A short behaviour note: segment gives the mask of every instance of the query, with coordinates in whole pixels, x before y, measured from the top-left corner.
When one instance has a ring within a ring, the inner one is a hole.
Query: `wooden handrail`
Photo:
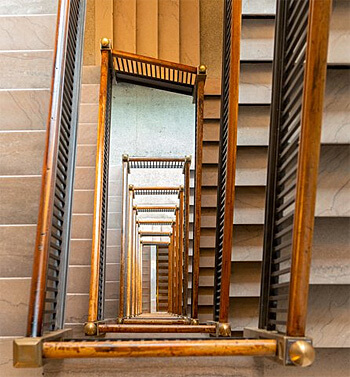
[[[92,239],[91,262],[90,287],[89,299],[88,322],[94,322],[98,320],[98,301],[100,260],[101,230],[103,210],[102,206],[103,196],[104,163],[105,141],[105,127],[107,116],[108,77],[109,75],[110,53],[110,49],[101,49],[101,65],[100,82],[99,103],[98,126],[96,162],[95,184],[94,199],[94,207],[93,230]]]
[[[76,132],[79,103],[80,81],[82,62],[83,31],[85,15],[85,3],[71,0],[59,0],[57,17],[51,86],[41,184],[40,200],[36,235],[27,327],[27,336],[36,337],[40,336],[45,328],[43,324],[46,309],[51,312],[46,329],[50,330],[63,328],[64,320],[64,309],[68,262],[74,170],[76,147]],[[57,286],[52,288],[52,296],[47,300],[47,278],[49,271],[49,262],[53,257],[57,258],[52,263],[57,265]],[[62,153],[61,148],[65,148],[65,159],[64,174],[60,173],[60,182],[58,182],[58,156]],[[60,210],[55,209],[55,190],[59,190],[59,200]],[[62,119],[63,104],[71,119]],[[70,29],[70,18],[73,14],[76,18],[76,25]],[[59,216],[58,225],[53,223],[53,216],[54,210]],[[61,135],[66,138],[65,146],[60,139]],[[51,240],[53,235],[61,239],[58,243],[56,239]],[[71,50],[71,54],[67,55],[68,45]],[[44,309],[48,304],[52,307]],[[71,98],[67,102],[67,96]]]
[[[286,333],[290,336],[305,336],[311,256],[312,241],[318,172],[324,95],[326,76],[329,28],[332,5],[332,0],[310,0],[307,44],[304,83],[300,144],[300,152],[298,162],[298,171],[296,193],[296,203],[294,221],[290,290],[288,316]]]
[[[183,315],[187,317],[188,311],[188,291],[189,269],[189,237],[190,215],[190,170],[191,158],[189,157],[186,162],[184,169],[184,249],[183,284]]]
[[[225,50],[225,55],[223,59],[222,70],[221,118],[220,131],[220,144],[218,174],[217,207],[216,247],[215,270],[214,303],[214,320],[218,320],[222,323],[228,323],[230,300],[231,263],[232,245],[234,203],[235,195],[235,177],[238,121],[239,86],[240,58],[241,22],[242,12],[242,4],[241,0],[229,0],[225,2],[224,42]],[[225,113],[229,114],[225,119]]]

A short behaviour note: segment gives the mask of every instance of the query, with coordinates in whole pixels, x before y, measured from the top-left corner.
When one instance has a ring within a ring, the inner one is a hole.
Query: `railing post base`
[[[304,367],[309,366],[315,361],[315,351],[312,344],[312,339],[307,337],[293,337],[282,334],[275,331],[271,331],[255,328],[244,328],[244,338],[265,339],[273,339],[277,341],[277,349],[276,360],[286,366],[294,365]]]
[[[193,325],[199,325],[199,320],[197,319],[192,318],[190,324]]]
[[[55,331],[41,337],[28,337],[16,339],[13,342],[13,366],[17,368],[38,368],[43,366],[43,362],[42,345],[44,341],[59,340],[71,333],[70,329],[61,330]]]

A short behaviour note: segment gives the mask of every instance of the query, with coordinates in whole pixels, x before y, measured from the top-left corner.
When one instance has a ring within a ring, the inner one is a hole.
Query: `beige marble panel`
[[[83,66],[82,83],[83,84],[99,84],[100,82],[100,67],[99,65],[96,65],[92,66]]]
[[[180,0],[180,62],[183,64],[187,64],[191,65],[196,66],[200,64],[200,12],[200,7],[199,0]]]
[[[81,293],[87,294],[89,293],[90,279],[90,275],[91,269],[90,265],[85,265],[87,266],[81,265],[77,266],[75,265],[73,266],[71,265],[68,270],[68,281],[67,292],[70,294],[83,294]]]
[[[274,30],[274,19],[243,19],[242,23],[241,38],[240,54],[241,60],[272,60],[273,56]]]
[[[158,57],[158,0],[136,0],[136,20],[137,24],[136,35],[136,50],[137,54],[149,56],[156,58]]]
[[[116,0],[113,5],[114,9],[113,20],[113,33],[114,35],[113,40],[114,48],[123,51],[134,53],[136,53],[136,32],[137,28],[136,21],[136,0]]]
[[[262,258],[263,232],[263,227],[260,225],[235,225],[233,229],[233,243],[231,261],[260,261]],[[200,262],[203,267],[214,267],[214,262],[215,234],[215,229],[201,229],[201,258]],[[204,250],[208,248],[208,251]]]
[[[327,74],[325,95],[324,102],[323,118],[321,140],[322,143],[344,143],[350,144],[350,105],[349,101],[350,89],[350,75],[349,70],[337,69],[328,69]]]
[[[93,214],[73,214],[72,217],[72,225],[71,238],[74,239],[91,239],[92,235]]]
[[[87,294],[67,294],[66,299],[66,308],[65,323],[82,323],[86,322],[88,313],[89,295]]]
[[[236,187],[236,196],[234,214],[234,223],[241,225],[249,224],[256,225],[263,224],[264,220],[264,205],[265,197],[264,188],[260,187]],[[215,227],[216,221],[216,190],[204,190],[202,198],[203,202],[202,207],[202,227],[206,227],[211,228]]]
[[[255,297],[236,297],[230,299],[229,321],[233,330],[238,331],[242,330],[246,327],[257,327],[258,325],[259,303],[259,299]]]
[[[333,12],[331,18],[330,29],[329,42],[328,53],[328,57],[327,61],[330,63],[335,63],[339,64],[350,63],[350,53],[349,49],[350,39],[350,28],[349,24],[350,14],[350,5],[349,1],[345,0],[335,0],[333,3]]]
[[[41,181],[41,177],[32,177],[1,177],[0,180],[1,193],[0,198],[0,224],[35,224],[37,220],[39,204],[39,200]]]
[[[235,182],[236,186],[264,186],[266,183],[267,155],[267,149],[264,147],[238,147],[237,151],[236,170],[236,180]],[[213,164],[218,160],[217,154],[219,153],[218,146],[204,144],[203,155],[204,162],[211,165],[205,165],[203,169],[202,186],[217,186],[217,177],[218,169],[217,164]]]
[[[108,319],[113,319],[115,320],[118,316],[119,304],[119,300],[115,299],[106,299],[105,304],[105,309],[104,307],[105,313],[105,318]]]
[[[315,347],[350,347],[349,320],[349,299],[350,291],[348,285],[318,285],[310,287],[309,296],[308,312],[306,333],[313,338]]]
[[[315,224],[313,241],[311,275],[310,280],[312,284],[350,284],[350,218],[315,218]]]
[[[97,123],[98,119],[98,111],[99,105],[94,103],[95,104],[90,104],[82,103],[84,104],[80,104],[79,115],[79,123]]]
[[[0,50],[51,50],[54,48],[54,44],[56,20],[56,15],[32,15],[30,16],[14,16],[0,17]]]
[[[49,99],[49,90],[32,90],[16,90],[0,91],[0,111],[1,115],[0,122],[0,130],[40,130],[45,129],[47,119]]]
[[[0,336],[24,336],[26,332],[27,312],[28,308],[30,285],[31,278],[21,278],[5,279],[0,279]]]
[[[80,167],[95,167],[96,161],[96,146],[94,145],[78,145],[77,150],[77,154],[76,165]]]
[[[241,64],[240,75],[239,99],[239,103],[250,104],[250,103],[265,104],[269,104],[271,101],[272,70],[272,63],[254,64],[246,64]]]
[[[100,85],[98,84],[83,84],[81,87],[81,93],[80,102],[83,103],[98,103],[99,101],[99,91]]]
[[[92,145],[97,143],[97,127],[98,127],[97,123],[80,123],[78,126],[78,140],[77,138],[78,145],[81,144],[88,144]]]
[[[77,167],[75,171],[75,180],[74,185],[75,189],[94,189],[95,185],[95,167]]]
[[[13,51],[3,52],[0,52],[0,89],[50,88],[51,82],[53,60],[53,55],[52,51]]]
[[[180,0],[158,0],[158,58],[175,62],[179,62],[180,58],[180,22],[183,20],[180,20]]]
[[[243,263],[237,262],[232,264],[230,290],[230,297],[258,297],[260,294],[260,278],[261,264],[258,262]],[[202,296],[200,305],[206,305],[210,304],[214,282],[214,273],[213,269],[206,268],[200,270],[199,283],[199,287],[206,287],[211,288],[207,290],[206,295],[202,294],[200,295]]]
[[[16,132],[0,132],[0,153],[1,157],[0,162],[0,175],[40,175],[42,171],[43,158],[45,146],[46,133],[43,131],[28,132],[24,131],[20,131]]]
[[[94,211],[94,192],[93,188],[88,190],[74,190],[73,203],[73,213],[80,214],[92,214]]]
[[[0,226],[0,277],[31,277],[33,264],[33,255],[35,242],[36,224],[24,226],[19,225],[9,226]]]
[[[334,145],[332,146],[323,146],[321,149],[321,153],[317,191],[316,210],[316,216],[350,216],[350,203],[349,199],[350,195],[350,148],[346,145]]]
[[[90,262],[91,254],[92,240],[90,239],[71,239],[70,246],[70,257],[69,261],[71,265],[88,265]]]

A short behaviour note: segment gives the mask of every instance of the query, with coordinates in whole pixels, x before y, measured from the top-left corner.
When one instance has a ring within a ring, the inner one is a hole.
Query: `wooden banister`
[[[38,337],[45,331],[49,331],[63,328],[70,234],[74,171],[76,148],[76,141],[82,62],[83,32],[85,17],[85,2],[77,0],[59,0],[58,7],[52,77],[44,154],[39,208],[32,275],[27,328],[27,336]],[[62,116],[63,110],[69,115]]]
[[[296,190],[296,205],[295,210],[292,252],[291,275],[287,324],[287,336],[305,336],[311,256],[312,240],[313,234],[319,159],[324,95],[327,66],[327,59],[329,28],[332,5],[332,0],[310,0],[307,44],[302,111],[300,143],[300,152],[298,162],[298,172]]]

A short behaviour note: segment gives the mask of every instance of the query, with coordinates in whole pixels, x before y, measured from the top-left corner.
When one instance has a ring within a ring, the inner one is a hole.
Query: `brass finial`
[[[97,327],[96,323],[92,322],[86,322],[84,326],[84,331],[86,335],[91,336],[96,335],[97,333]]]
[[[206,74],[207,68],[205,65],[201,64],[199,67],[199,73],[204,74]]]
[[[191,325],[199,325],[199,320],[197,319],[191,319]]]
[[[110,42],[108,38],[105,37],[101,39],[101,45],[104,49],[105,48],[109,47]]]
[[[228,323],[219,323],[219,335],[225,337],[230,337],[231,335],[231,325]]]
[[[314,362],[315,358],[315,351],[313,347],[310,343],[303,340],[298,340],[290,346],[289,353],[290,358],[293,364],[297,365],[298,366],[305,367],[309,366]]]

